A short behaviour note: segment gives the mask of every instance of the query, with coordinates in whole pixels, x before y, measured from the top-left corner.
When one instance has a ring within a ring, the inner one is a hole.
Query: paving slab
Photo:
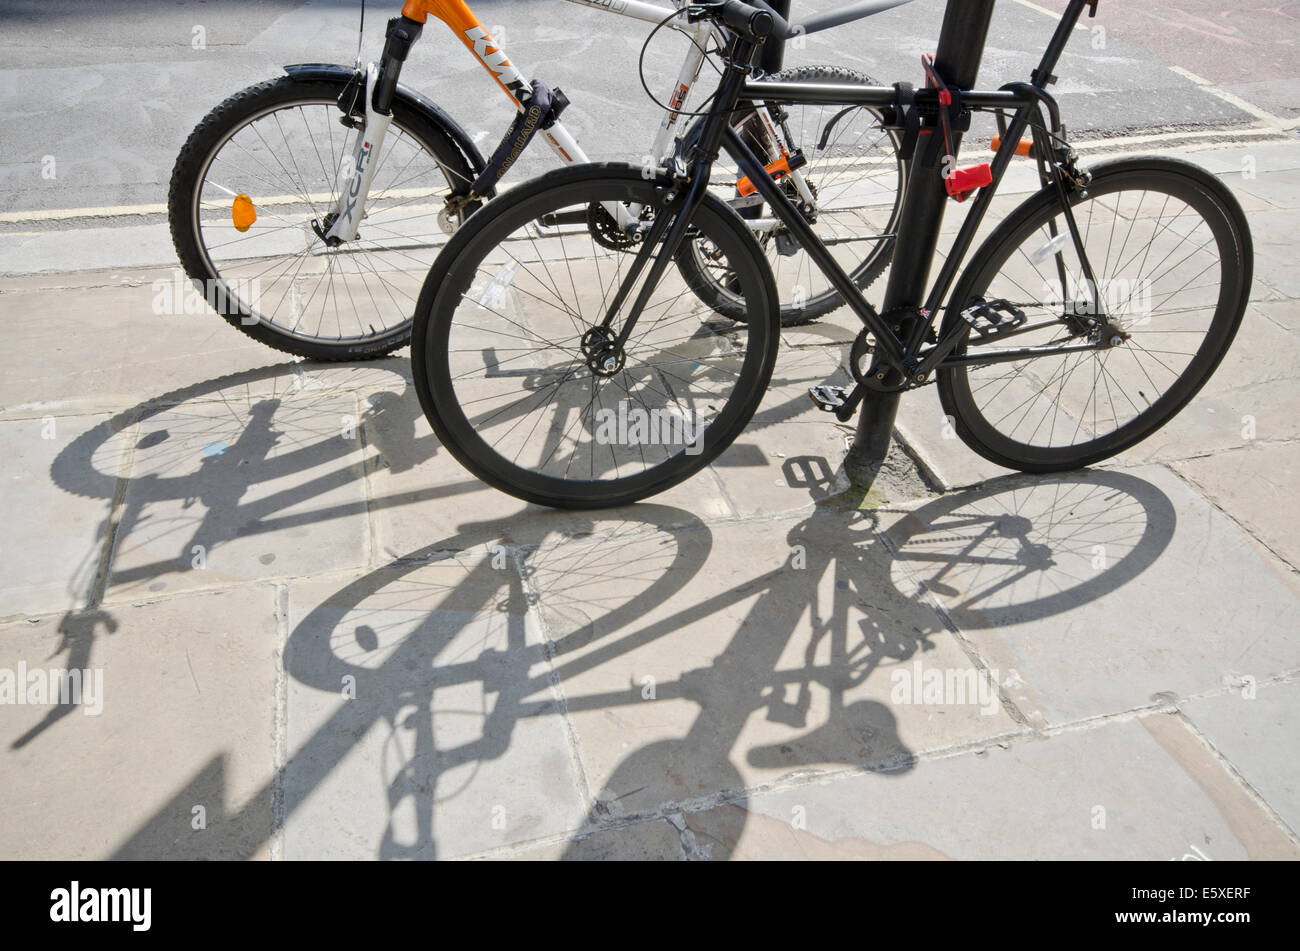
[[[1278,300],[1252,302],[1250,310],[1263,315],[1268,320],[1282,327],[1294,335],[1300,333],[1300,300],[1282,299]]]
[[[7,281],[0,293],[0,308],[15,352],[23,355],[22,363],[0,381],[0,411],[5,417],[118,410],[136,403],[141,395],[152,395],[229,373],[282,362],[273,352],[234,329],[207,307],[175,269],[146,272],[104,272],[94,275],[95,281],[54,279]]]
[[[1286,298],[1300,298],[1300,276],[1294,267],[1295,213],[1291,208],[1280,208],[1273,211],[1257,213],[1251,216],[1250,220],[1255,256],[1255,274],[1257,282],[1267,285]]]
[[[589,532],[591,515],[550,509],[518,499],[480,481],[442,447],[421,410],[413,387],[381,389],[363,396],[361,420],[366,442],[368,490],[376,556],[381,560],[407,557],[410,553],[445,540],[448,545],[458,535],[483,525],[499,525],[506,531],[522,517],[546,523],[549,531]],[[654,498],[657,504],[682,507],[703,518],[730,517],[735,513],[714,470],[707,469]],[[636,506],[606,510],[604,518],[631,515]]]
[[[50,481],[51,467],[67,448],[82,438],[108,432],[104,416],[68,416],[0,422],[0,450],[8,462],[5,478],[5,543],[0,548],[0,617],[71,609],[85,606],[93,594],[105,545],[113,489],[98,497],[70,493]],[[121,452],[102,452],[98,459],[108,486],[114,486],[122,465]]]
[[[103,687],[96,702],[86,693],[82,703],[35,706],[0,703],[0,765],[7,779],[0,791],[0,853],[9,859],[239,859],[268,857],[272,828],[272,777],[275,765],[275,715],[278,644],[274,592],[265,586],[41,618],[0,628],[0,671],[89,669]]]
[[[6,773],[0,855],[23,858],[190,857],[565,859],[842,858],[1295,858],[1300,784],[1286,757],[1300,658],[1300,551],[1282,492],[1295,481],[1299,317],[1288,236],[1300,150],[1246,143],[1202,156],[1243,199],[1261,248],[1255,294],[1238,342],[1203,393],[1165,431],[1093,472],[1007,479],[949,436],[933,387],[904,397],[897,431],[949,492],[937,498],[915,477],[864,498],[847,490],[839,468],[851,431],[807,402],[807,385],[839,379],[859,322],[847,308],[784,334],[773,385],[748,432],[699,476],[647,503],[606,512],[559,512],[528,505],[476,482],[437,442],[417,405],[406,355],[359,365],[314,364],[270,353],[208,313],[175,308],[174,268],[6,277],[0,303],[21,339],[0,394],[0,444],[10,455],[10,539],[0,558],[0,627],[0,670],[57,664],[104,670],[107,702],[97,718],[73,708],[0,704]],[[111,569],[104,602],[93,601],[99,568]],[[194,806],[204,805],[208,829],[192,829]],[[528,261],[558,252],[542,241]],[[1021,65],[995,52],[995,69]]]
[[[1291,503],[1295,486],[1300,483],[1300,442],[1271,444],[1260,441],[1248,448],[1177,462],[1172,465],[1207,497],[1224,510],[1285,561],[1293,570],[1300,567],[1300,514]]]
[[[1290,301],[1269,301],[1252,304],[1224,361],[1193,401],[1157,432],[1115,458],[1113,465],[1130,466],[1148,462],[1184,459],[1251,445],[1258,440],[1300,439],[1300,337],[1279,323],[1291,319]],[[984,459],[963,444],[942,407],[936,387],[930,386],[902,395],[897,423],[899,434],[946,488],[959,488],[977,484],[1012,472]]]
[[[570,861],[678,861],[686,859],[680,831],[667,819],[654,819],[615,828],[596,831],[508,856],[514,860],[537,861],[565,860]]]
[[[1220,688],[1225,676],[1248,674],[1261,678],[1295,669],[1300,659],[1300,600],[1263,554],[1228,517],[1201,499],[1182,479],[1161,466],[1129,470],[1070,473],[1059,476],[1002,480],[917,507],[887,526],[887,538],[897,551],[890,577],[905,593],[922,589],[937,600],[990,668],[998,670],[1011,696],[1036,725],[1058,725],[1139,708],[1170,696],[1185,697]]]
[[[733,444],[711,466],[736,514],[742,517],[766,517],[811,509],[814,501],[832,494],[838,485],[836,477],[852,427],[838,422],[833,415],[818,410],[808,397],[809,386],[825,383],[843,386],[852,384],[849,375],[841,369],[837,346],[784,347],[779,355],[772,382],[751,422]]]
[[[773,859],[848,858],[875,859],[1164,860],[1205,856],[1211,860],[1300,858],[1295,840],[1254,800],[1204,744],[1176,717],[1159,715],[1041,739],[1012,740],[1006,748],[994,744],[982,752],[922,761],[909,771],[829,779],[775,792],[759,792],[736,802],[685,814],[685,822],[696,843],[697,857],[716,859]]]
[[[584,771],[598,800],[597,816],[630,816],[673,809],[674,804],[816,771],[904,769],[915,755],[1023,730],[992,693],[979,702],[974,684],[978,672],[937,613],[888,585],[889,553],[874,537],[870,515],[828,505],[807,518],[724,524],[674,533],[671,569],[656,570],[657,562],[599,539],[569,541],[538,552],[528,562]],[[601,591],[598,606],[618,605],[624,613],[591,618],[548,593],[555,584],[573,601],[573,564],[594,566],[585,587]],[[930,669],[953,678],[971,678],[970,694],[922,695],[921,683]],[[656,597],[647,575],[672,585],[671,597]],[[646,569],[624,581],[618,566],[629,559]]]
[[[944,489],[958,489],[980,484],[988,480],[1011,474],[1009,470],[985,459],[966,446],[958,437],[954,421],[943,409],[936,387],[929,386],[903,394],[901,398],[895,424],[895,433]]]
[[[191,402],[160,408],[123,433],[132,446],[106,597],[115,601],[151,593],[209,588],[268,578],[282,578],[362,566],[369,562],[369,536],[358,406],[354,394],[321,390],[281,398],[252,396],[232,387],[221,401]]]
[[[309,582],[292,584],[289,594],[290,637],[286,655],[288,758],[284,774],[285,804],[284,857],[292,859],[427,858],[467,855],[541,839],[579,827],[585,808],[539,631],[526,613],[527,600],[513,556],[497,559],[490,547],[481,546],[423,564],[384,570],[343,583]]]
[[[1204,738],[1281,817],[1295,834],[1300,829],[1300,766],[1294,756],[1278,756],[1278,751],[1293,748],[1295,715],[1300,706],[1300,683],[1289,682],[1264,684],[1237,683],[1220,695],[1192,699],[1180,705],[1181,710]]]

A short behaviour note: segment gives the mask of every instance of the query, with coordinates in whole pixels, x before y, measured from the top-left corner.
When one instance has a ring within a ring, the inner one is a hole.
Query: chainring
[[[639,244],[639,236],[626,233],[600,202],[592,202],[587,209],[587,221],[589,230],[593,238],[602,246],[617,251],[625,251]]]

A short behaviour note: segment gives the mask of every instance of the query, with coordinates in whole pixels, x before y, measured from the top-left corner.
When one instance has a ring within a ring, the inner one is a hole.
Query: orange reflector
[[[1015,154],[1022,156],[1030,156],[1032,147],[1032,141],[1027,139],[1023,139],[1016,145]],[[999,150],[1001,146],[1001,137],[997,135],[992,137],[991,150],[995,152]]]
[[[257,219],[257,214],[251,198],[246,194],[238,194],[232,204],[231,216],[235,229],[241,232],[246,232]]]

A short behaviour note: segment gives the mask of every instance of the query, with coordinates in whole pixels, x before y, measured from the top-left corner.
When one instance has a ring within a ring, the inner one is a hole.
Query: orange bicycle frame
[[[503,50],[491,39],[486,30],[464,0],[406,0],[401,15],[422,24],[426,23],[429,14],[443,21],[479,61],[520,110],[524,109],[520,92],[528,89],[525,79],[510,62]]]

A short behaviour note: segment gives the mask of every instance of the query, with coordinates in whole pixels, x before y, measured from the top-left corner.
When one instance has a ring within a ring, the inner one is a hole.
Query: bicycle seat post
[[[887,316],[901,308],[918,308],[923,305],[932,262],[936,252],[943,216],[949,197],[943,178],[945,163],[942,158],[929,168],[916,159],[926,152],[923,143],[918,145],[912,161],[881,315]],[[994,7],[994,0],[948,0],[934,62],[935,70],[945,83],[957,89],[974,88]],[[859,414],[856,435],[845,461],[846,473],[860,486],[869,487],[885,462],[899,402],[899,394],[872,392],[864,398]],[[916,317],[901,320],[901,337],[908,339]],[[959,152],[961,134],[954,132],[952,146],[954,153]],[[931,135],[940,134],[937,125],[926,123]]]

